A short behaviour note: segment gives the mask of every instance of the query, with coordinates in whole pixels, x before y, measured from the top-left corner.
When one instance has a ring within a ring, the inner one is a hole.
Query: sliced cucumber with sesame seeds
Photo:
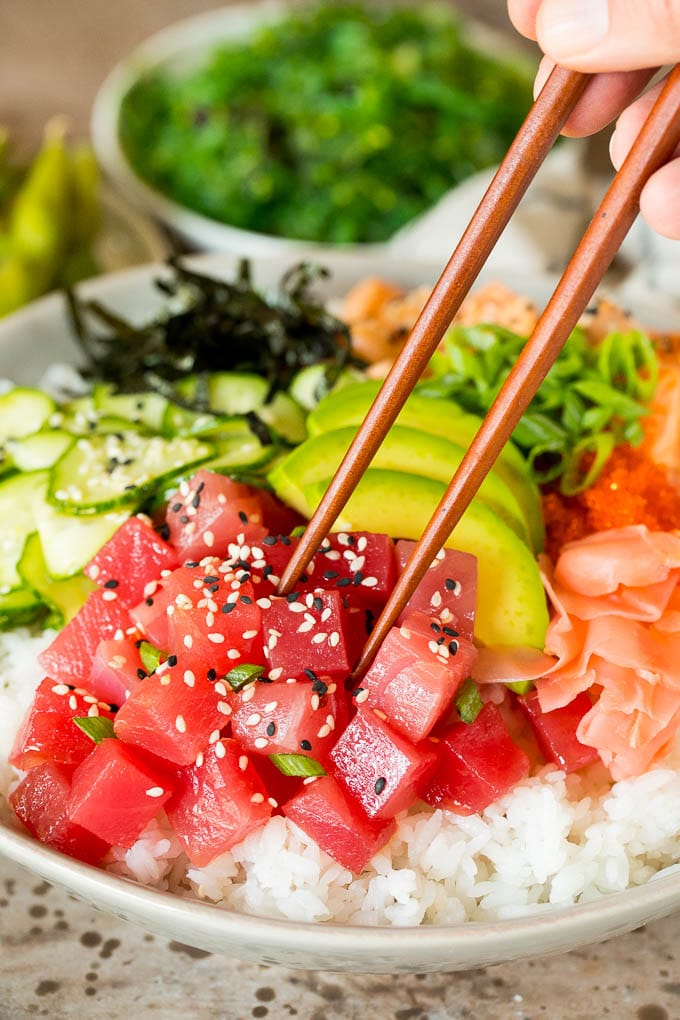
[[[43,499],[36,499],[34,507],[35,524],[40,538],[46,569],[51,578],[55,580],[65,579],[82,570],[102,546],[107,542],[130,515],[134,507],[87,515],[68,513],[56,508],[47,502],[47,479]]]
[[[120,432],[100,435],[83,436],[68,450],[52,468],[47,501],[60,509],[76,514],[92,514],[129,505],[137,505],[168,477],[211,459],[215,451],[212,445],[194,438],[163,438],[126,429]]]
[[[110,385],[104,384],[97,384],[93,391],[94,408],[103,416],[119,418],[150,429],[156,432],[161,431],[164,416],[169,403],[167,398],[158,393],[150,391],[135,393],[116,393]]]
[[[25,586],[0,593],[0,630],[8,630],[31,623],[36,620],[44,614],[44,605],[42,601],[33,589]]]
[[[33,533],[27,538],[17,570],[27,586],[47,609],[48,615],[45,625],[60,628],[72,619],[85,602],[89,594],[97,588],[83,573],[60,580],[53,579],[47,571],[39,534]]]
[[[0,592],[6,593],[23,586],[16,568],[27,538],[35,529],[34,506],[44,498],[48,476],[47,470],[23,474],[16,474],[0,482],[0,519],[2,523],[0,530]]]

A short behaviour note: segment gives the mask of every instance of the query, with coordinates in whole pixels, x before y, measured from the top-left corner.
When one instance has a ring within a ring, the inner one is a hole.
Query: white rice
[[[210,900],[237,911],[299,921],[330,921],[368,925],[456,924],[463,921],[511,918],[583,901],[641,884],[680,861],[680,749],[664,765],[638,777],[610,785],[604,769],[592,768],[587,774],[567,776],[555,767],[544,768],[479,815],[465,817],[443,810],[420,810],[402,815],[392,841],[377,854],[361,876],[356,877],[325,854],[293,823],[278,815],[231,850],[201,869],[191,867],[162,813],[147,828],[129,851],[114,847],[104,863],[108,870],[151,886]],[[40,676],[35,657],[54,635],[31,636],[27,630],[0,637],[0,793],[7,793],[14,774],[6,761],[18,726]]]

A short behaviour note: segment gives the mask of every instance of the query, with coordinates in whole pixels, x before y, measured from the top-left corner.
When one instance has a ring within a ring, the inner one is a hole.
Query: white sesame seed
[[[93,563],[89,568],[88,573],[90,578],[94,581],[99,577],[100,573],[100,569],[98,565]]]
[[[243,690],[241,694],[241,701],[245,703],[249,702],[254,697],[255,691],[255,685],[250,685]]]
[[[193,639],[191,635],[188,634],[184,636],[183,641],[184,646],[188,649],[191,649],[193,645]]]
[[[310,702],[312,710],[317,711],[320,705],[320,699],[318,694],[314,693],[311,697]]]
[[[323,611],[319,620],[323,623],[327,621],[332,614],[332,610],[330,607],[326,607]]]
[[[165,674],[160,677],[160,685],[165,686],[170,685],[171,681],[171,674]]]
[[[215,623],[215,616],[213,612],[207,612],[205,619],[205,623],[207,627],[212,627]]]
[[[220,701],[217,704],[217,708],[220,713],[226,716],[232,715],[232,709],[228,702]]]
[[[332,631],[329,637],[329,645],[332,647],[336,647],[340,641],[340,636],[338,631]]]
[[[211,745],[214,744],[219,740],[220,736],[220,729],[215,729],[217,730],[212,731],[209,737],[209,741],[207,742]]]
[[[248,717],[245,722],[245,725],[251,727],[258,725],[262,720],[262,716],[258,713],[254,713]]]
[[[265,597],[261,597],[263,598],[258,599],[256,603],[260,608],[267,609],[271,607],[271,600]]]
[[[62,696],[68,695],[70,693],[70,689],[67,685],[63,684],[57,684],[51,688],[52,693]]]
[[[315,782],[318,778],[321,778],[318,776],[308,776],[310,777],[306,777],[303,781],[303,785],[310,785]]]
[[[365,578],[361,581],[361,585],[365,587],[371,588],[376,587],[378,583],[378,579],[374,576],[370,576]]]
[[[278,701],[273,701],[266,704],[263,709],[264,712],[269,713],[274,712],[278,706]]]
[[[243,755],[239,757],[238,763],[240,771],[244,771],[248,768],[249,761],[248,756]]]
[[[115,591],[108,589],[103,591],[102,596],[103,600],[110,602],[115,600],[119,597]]]
[[[197,767],[201,767],[203,765],[204,761],[204,757],[203,752],[199,752],[196,757],[195,762],[195,763]]]
[[[224,744],[219,740],[215,745],[215,752],[217,757],[221,759],[225,757],[226,751]]]
[[[222,681],[219,681],[214,684],[214,689],[217,694],[226,697],[228,692],[226,686]]]
[[[440,591],[435,591],[432,595],[430,601],[430,605],[435,608],[441,607],[442,601],[442,595]]]
[[[311,638],[313,644],[321,644],[326,640],[328,636],[326,632],[319,632]]]
[[[145,792],[146,796],[153,798],[157,798],[163,796],[164,792],[164,788],[156,786],[148,789]]]
[[[186,685],[191,688],[195,686],[195,674],[190,670],[186,670],[183,675],[183,680]]]
[[[369,694],[369,690],[365,688],[359,691],[355,697],[356,704],[361,704],[368,700]]]
[[[250,640],[257,637],[258,631],[256,630],[249,630],[244,632],[242,636],[244,640]]]
[[[251,802],[256,804],[264,802],[265,798],[262,793],[257,792],[251,796]]]
[[[331,728],[326,724],[323,724],[317,733],[317,738],[324,738],[328,736],[331,732]]]
[[[268,743],[267,739],[262,737],[257,737],[254,742],[254,747],[260,750],[265,748]]]
[[[70,709],[74,711],[78,708],[78,701],[74,694],[69,697],[68,701]]]
[[[208,530],[203,533],[203,540],[208,547],[213,547],[215,539],[214,533]]]
[[[276,808],[278,808],[278,801],[272,797],[268,797],[267,800],[271,807],[275,809]]]
[[[225,642],[225,635],[218,633],[211,633],[206,636],[208,636],[208,640],[215,644],[220,644]]]
[[[96,705],[91,705],[87,713],[88,717],[99,717],[99,707]]]
[[[240,654],[239,650],[234,648],[229,648],[226,654],[228,659],[233,660],[240,658]]]
[[[269,675],[271,680],[275,681],[279,679],[283,672],[283,667],[276,667],[270,671]]]
[[[179,733],[185,733],[187,728],[185,720],[182,715],[177,715],[175,722],[175,727]]]

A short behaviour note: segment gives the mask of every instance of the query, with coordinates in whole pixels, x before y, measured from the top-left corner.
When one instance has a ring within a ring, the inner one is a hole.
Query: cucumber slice
[[[45,489],[45,498],[35,502],[35,520],[47,572],[52,580],[66,579],[82,569],[130,515],[131,509],[124,509],[101,514],[77,515],[62,512],[47,502],[47,483]]]
[[[46,431],[40,431],[20,439],[8,440],[7,445],[7,451],[10,456],[15,467],[20,471],[29,472],[51,467],[65,452],[73,443],[75,439],[71,433],[61,429],[54,429]]]
[[[35,532],[27,538],[18,567],[18,571],[28,588],[35,592],[36,596],[49,610],[47,625],[57,628],[61,628],[72,619],[85,602],[89,594],[96,588],[95,584],[82,574],[62,580],[54,580],[49,576],[44,558],[39,535]]]
[[[39,430],[56,411],[56,404],[48,395],[36,389],[17,387],[0,396],[0,443],[4,443],[8,440],[29,435]]]
[[[167,439],[157,436],[142,435],[128,428],[120,433],[82,437],[60,458],[51,471],[48,499],[53,505],[76,514],[90,514],[128,505],[137,505],[165,478],[210,459],[214,454],[214,446],[192,438]]]
[[[355,369],[346,369],[342,371],[333,385],[329,387],[325,365],[318,363],[302,368],[293,378],[289,387],[289,393],[300,406],[309,411],[316,407],[319,402],[331,392],[335,392],[363,379],[362,373]]]
[[[111,386],[100,384],[95,387],[93,394],[95,407],[102,416],[124,419],[135,424],[144,426],[156,432],[160,431],[169,401],[160,394],[150,391],[130,394],[124,393],[115,393]]]
[[[208,379],[208,385],[209,405],[212,411],[225,415],[242,415],[253,410],[257,411],[265,403],[269,388],[267,381],[257,374],[244,373],[222,372],[211,375]]]
[[[257,409],[257,415],[280,437],[286,442],[292,445],[301,444],[307,437],[307,432],[305,420],[306,416],[301,406],[290,396],[283,392],[277,392],[271,401]]]
[[[209,412],[193,411],[170,402],[165,410],[160,430],[163,435],[168,437],[197,436],[211,436],[216,433],[229,432],[243,432],[246,423],[242,416],[218,416]]]
[[[0,594],[0,630],[10,630],[34,622],[44,613],[44,604],[34,591],[27,587],[21,587]]]
[[[17,571],[17,564],[22,554],[26,539],[35,529],[34,508],[44,497],[48,476],[48,471],[39,471],[31,473],[13,475],[0,483],[0,519],[3,523],[0,533],[0,592],[10,592],[14,589],[22,587],[21,579]]]

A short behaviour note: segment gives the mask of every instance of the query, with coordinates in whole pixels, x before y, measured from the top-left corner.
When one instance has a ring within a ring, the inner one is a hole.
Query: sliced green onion
[[[455,702],[455,706],[462,722],[468,724],[472,723],[476,719],[483,707],[483,703],[479,691],[478,686],[472,678],[468,678],[464,683],[456,697]]]
[[[113,721],[107,717],[97,716],[87,716],[85,717],[73,717],[73,722],[89,737],[97,744],[100,744],[104,739],[115,738]]]
[[[615,439],[612,432],[602,432],[597,435],[586,437],[576,444],[567,461],[560,483],[560,491],[567,496],[572,496],[588,488],[600,474],[605,464],[611,455],[615,446]],[[593,458],[586,471],[583,471],[583,458],[589,454],[593,454]]]
[[[241,664],[234,667],[226,674],[225,679],[232,689],[237,692],[241,690],[250,683],[255,681],[264,674],[265,670],[263,666],[251,664]]]
[[[157,648],[149,642],[142,641],[139,648],[140,657],[145,671],[149,674],[153,673],[158,667],[161,662],[167,657],[164,652]]]
[[[295,777],[301,777],[306,778],[316,776],[322,776],[326,775],[326,771],[322,764],[316,760],[305,755],[288,753],[290,754],[275,754],[269,755],[269,759],[283,775]]]

